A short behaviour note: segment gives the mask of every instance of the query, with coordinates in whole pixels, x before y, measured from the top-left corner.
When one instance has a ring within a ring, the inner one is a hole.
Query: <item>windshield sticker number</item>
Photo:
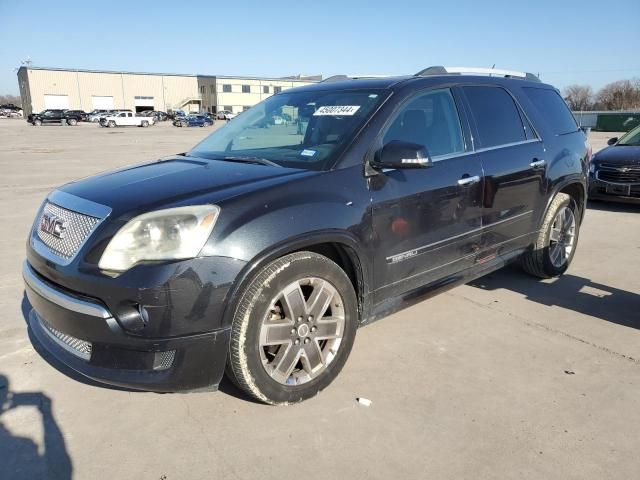
[[[315,150],[311,150],[305,149],[299,154],[302,156],[312,157],[313,156],[317,153],[316,152]]]
[[[360,106],[350,106],[323,106],[318,108],[313,115],[316,116],[352,116],[359,110]]]

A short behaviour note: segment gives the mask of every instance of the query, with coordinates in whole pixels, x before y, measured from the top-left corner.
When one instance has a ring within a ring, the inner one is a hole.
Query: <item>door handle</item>
[[[535,168],[533,169],[543,168],[546,166],[546,162],[545,160],[541,160],[535,159],[530,163],[530,167]]]
[[[479,176],[470,176],[468,177],[464,177],[458,180],[457,182],[459,186],[469,186],[477,183],[481,181]]]

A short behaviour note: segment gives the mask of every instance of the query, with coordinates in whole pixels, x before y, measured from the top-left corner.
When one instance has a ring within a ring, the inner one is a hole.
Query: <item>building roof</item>
[[[298,74],[297,75],[282,77],[260,77],[237,75],[196,74],[189,74],[154,72],[144,72],[124,71],[106,70],[84,69],[49,67],[21,66],[18,70],[34,70],[51,71],[70,72],[91,73],[114,74],[142,75],[165,76],[198,77],[218,78],[227,79],[243,79],[252,80],[275,81],[308,82],[316,82],[322,80],[322,75],[313,75],[307,76]]]

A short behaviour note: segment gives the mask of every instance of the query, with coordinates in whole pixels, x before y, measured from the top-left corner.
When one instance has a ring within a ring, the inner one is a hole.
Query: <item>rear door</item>
[[[434,164],[429,168],[388,170],[369,179],[373,208],[373,233],[376,245],[374,263],[375,285],[374,303],[398,295],[447,276],[471,265],[476,240],[481,234],[482,169],[480,160],[469,154],[469,146],[463,133],[464,118],[459,114],[454,96],[449,88],[418,92],[407,99],[391,118],[378,140],[377,149],[394,140],[426,145]]]
[[[543,207],[546,189],[546,172],[547,160],[545,156],[544,145],[512,95],[505,88],[495,85],[461,87],[467,102],[474,136],[475,151],[482,163],[484,172],[484,187],[482,220],[484,232],[482,244],[484,252],[478,259],[488,259],[493,255],[527,245],[538,226],[535,214]]]

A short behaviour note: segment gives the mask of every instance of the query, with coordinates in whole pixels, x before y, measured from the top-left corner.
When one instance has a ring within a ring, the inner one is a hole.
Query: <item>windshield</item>
[[[617,145],[630,146],[640,146],[640,125],[626,134],[618,141]]]
[[[214,159],[260,159],[287,167],[320,170],[328,168],[333,163],[352,137],[353,133],[361,126],[385,96],[381,90],[328,90],[318,91],[283,93],[271,97],[247,111],[213,133],[189,152],[190,156]]]

